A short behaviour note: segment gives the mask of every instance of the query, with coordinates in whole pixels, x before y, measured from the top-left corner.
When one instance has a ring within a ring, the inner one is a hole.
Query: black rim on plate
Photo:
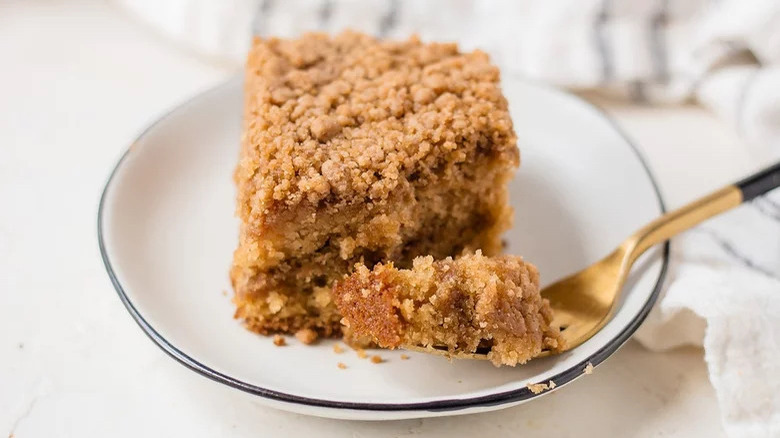
[[[148,323],[135,307],[124,290],[115,273],[105,247],[103,227],[103,216],[107,192],[115,175],[130,152],[129,147],[115,165],[101,194],[97,217],[98,242],[102,260],[109,277],[122,302],[136,322],[154,343],[170,356],[188,368],[210,379],[249,393],[276,401],[325,408],[370,411],[451,411],[479,407],[486,407],[519,402],[544,395],[552,391],[535,394],[525,387],[483,396],[460,399],[444,399],[426,402],[408,403],[372,403],[350,402],[303,397],[253,385],[219,372],[201,363],[177,348],[168,341]],[[659,295],[665,278],[669,261],[669,243],[665,242],[662,249],[662,266],[656,283],[650,296],[636,316],[627,324],[619,334],[591,356],[565,371],[546,379],[555,383],[556,389],[580,377],[588,363],[595,367],[619,349],[631,336],[645,319]],[[580,101],[601,115],[630,147],[640,162],[654,190],[661,212],[666,211],[658,184],[640,150],[610,116],[592,103]],[[140,140],[154,127],[172,113],[204,95],[219,91],[237,79],[233,79],[196,95],[166,113],[150,125],[135,140]],[[534,84],[555,92],[560,93],[557,89],[543,84]]]

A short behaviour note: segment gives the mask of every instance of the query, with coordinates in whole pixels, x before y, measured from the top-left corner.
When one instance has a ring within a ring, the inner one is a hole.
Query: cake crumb
[[[584,373],[585,375],[589,375],[593,373],[594,368],[591,362],[588,362],[585,368],[584,369]]]
[[[549,389],[553,389],[557,386],[554,381],[550,380],[548,383]]]
[[[383,361],[382,357],[375,355],[370,358],[371,362],[376,364],[384,362]]]
[[[542,383],[530,384],[530,382],[527,386],[527,387],[531,392],[537,395],[547,390],[551,389],[551,388],[548,384]]]
[[[436,260],[431,256],[415,258],[410,269],[396,268],[392,262],[376,264],[372,269],[359,264],[354,273],[335,285],[332,290],[333,297],[344,318],[349,320],[351,333],[358,337],[369,337],[381,347],[390,349],[419,344],[421,339],[427,343],[447,347],[447,359],[452,359],[452,351],[475,352],[483,339],[491,339],[491,347],[486,357],[496,366],[513,366],[524,363],[546,350],[557,352],[562,350],[563,342],[557,327],[552,326],[552,309],[548,301],[542,298],[539,291],[539,276],[537,268],[520,257],[508,255],[489,257],[478,251],[472,253],[463,253],[459,257]],[[490,291],[484,289],[487,284],[491,285]],[[524,321],[519,326],[515,321]]]
[[[405,354],[401,354],[400,357],[401,360],[408,360],[410,357],[409,356]]]
[[[316,332],[311,329],[306,328],[299,330],[295,333],[295,337],[301,342],[307,345],[309,345],[313,343],[317,340],[318,336]]]
[[[361,348],[359,348],[355,350],[358,357],[362,359],[364,359],[367,357],[367,353]]]
[[[333,345],[333,349],[334,353],[339,354],[343,353],[344,349],[340,346],[341,345],[337,343]]]
[[[273,336],[273,341],[274,345],[281,347],[286,345],[286,341],[284,337],[278,334],[277,334]]]
[[[347,367],[344,363],[340,362],[339,361],[337,365],[339,369],[346,369]]]
[[[228,292],[227,291],[223,289],[222,291],[222,295],[224,296],[228,296]]]

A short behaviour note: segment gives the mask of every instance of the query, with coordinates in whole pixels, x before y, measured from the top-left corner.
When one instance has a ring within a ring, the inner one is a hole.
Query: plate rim
[[[439,400],[409,403],[389,403],[353,402],[306,397],[266,388],[245,382],[220,372],[189,356],[171,343],[148,323],[131,301],[117,277],[109,258],[105,243],[103,222],[107,194],[116,174],[130,153],[134,144],[138,142],[160,123],[177,111],[191,104],[198,99],[226,88],[242,78],[240,74],[195,94],[170,108],[145,127],[131,142],[113,167],[101,192],[97,213],[97,239],[102,262],[109,278],[121,301],[134,320],[148,337],[169,356],[189,369],[211,380],[259,397],[274,401],[327,409],[379,412],[407,412],[411,411],[446,412],[519,403],[551,393],[553,389],[536,394],[526,387],[469,398],[458,398],[446,397]],[[613,354],[630,338],[644,321],[657,300],[665,280],[669,264],[670,242],[662,244],[662,265],[653,290],[640,310],[617,335],[586,359],[548,379],[555,383],[555,390],[575,380],[582,375],[588,363],[596,367]],[[667,211],[659,185],[643,153],[611,116],[597,105],[547,84],[524,78],[511,78],[576,101],[606,121],[631,149],[639,161],[652,187],[662,215]]]

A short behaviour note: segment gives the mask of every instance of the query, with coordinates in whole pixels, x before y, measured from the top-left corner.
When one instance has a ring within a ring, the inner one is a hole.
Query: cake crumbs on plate
[[[368,357],[368,356],[364,349],[360,348],[359,348],[355,350],[358,357],[362,359],[364,359]]]
[[[547,390],[549,390],[555,387],[554,382],[550,381],[546,383],[527,384],[526,387],[533,393],[537,395]]]
[[[409,356],[405,354],[401,354],[400,357],[401,360],[408,360],[410,357]]]
[[[588,362],[586,366],[583,371],[585,375],[589,375],[593,373],[594,367],[591,362]]]
[[[333,349],[334,353],[339,354],[343,353],[344,351],[340,344],[337,343],[333,345]]]
[[[295,333],[295,337],[304,344],[309,345],[315,342],[318,338],[317,332],[311,329],[306,328],[299,330]]]
[[[337,365],[338,368],[341,369],[346,369],[347,367],[344,363],[340,362],[338,362]]]
[[[286,345],[286,341],[284,337],[278,334],[277,334],[273,336],[273,344],[279,347],[284,346]]]
[[[383,361],[382,357],[378,355],[375,355],[370,358],[371,362],[375,364],[382,363]]]

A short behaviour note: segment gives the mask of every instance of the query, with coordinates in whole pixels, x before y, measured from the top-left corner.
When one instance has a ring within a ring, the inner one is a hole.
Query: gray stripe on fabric
[[[768,269],[758,265],[748,257],[741,253],[728,241],[722,237],[716,232],[707,228],[698,228],[697,230],[709,236],[723,251],[727,255],[732,259],[744,266],[748,268],[761,273],[771,278],[780,280],[780,277]]]
[[[258,36],[262,36],[264,30],[265,30],[268,17],[271,13],[272,8],[274,7],[275,1],[273,0],[262,0],[258,6],[252,25],[252,34]]]
[[[644,104],[648,103],[648,99],[645,90],[645,83],[641,81],[632,81],[629,85],[629,97],[631,101],[640,104]]]
[[[611,81],[614,75],[614,68],[610,45],[609,43],[605,26],[608,22],[610,18],[611,0],[601,0],[600,5],[593,24],[593,30],[595,50],[600,61],[601,67],[601,83],[605,84]]]
[[[764,201],[763,202],[780,212],[780,204],[769,197],[769,193],[768,193],[756,199],[760,199]]]
[[[323,0],[318,10],[318,22],[320,29],[325,29],[327,26],[332,16],[333,10],[333,4],[332,0]]]
[[[756,198],[750,203],[758,212],[772,220],[780,223],[780,210],[777,210],[771,203],[767,202],[768,200],[761,198]]]
[[[399,15],[399,9],[400,7],[399,0],[389,0],[389,7],[386,13],[381,17],[379,25],[379,36],[384,37],[388,35],[397,24]]]
[[[659,6],[651,21],[650,34],[650,50],[655,73],[656,80],[662,83],[667,83],[669,78],[667,39],[665,33],[669,18],[668,14],[669,8],[668,0],[659,0]]]
[[[262,0],[262,1],[259,8],[260,12],[265,14],[269,13],[274,4],[274,0]]]

